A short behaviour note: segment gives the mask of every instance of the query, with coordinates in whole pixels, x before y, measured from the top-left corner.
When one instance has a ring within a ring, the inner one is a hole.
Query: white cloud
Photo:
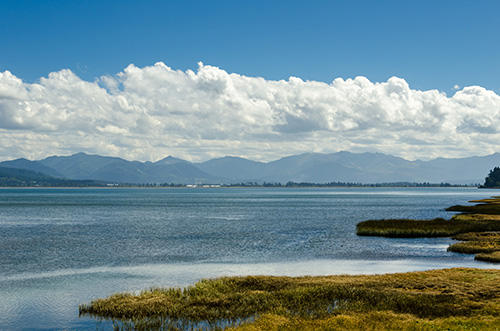
[[[116,76],[104,76],[93,82],[84,81],[68,69],[55,72],[33,84],[27,84],[7,71],[0,73],[0,159],[27,157],[33,159],[55,154],[69,154],[80,151],[140,160],[156,160],[169,154],[196,161],[224,155],[238,155],[254,159],[271,160],[282,156],[310,151],[329,152],[348,150],[356,152],[375,151],[396,155],[411,159],[442,156],[457,157],[495,152],[500,138],[500,95],[478,86],[465,87],[450,97],[436,90],[424,91],[412,90],[404,79],[393,77],[386,82],[374,83],[363,77],[348,79],[337,78],[330,84],[291,77],[287,80],[274,81],[228,73],[221,69],[200,63],[197,72],[173,70],[161,62],[141,69],[131,64]]]

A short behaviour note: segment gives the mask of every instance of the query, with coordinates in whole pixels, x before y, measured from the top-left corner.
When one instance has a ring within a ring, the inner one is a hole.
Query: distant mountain
[[[436,169],[432,169],[426,165],[420,165],[410,161],[401,158],[379,153],[368,153],[356,154],[348,152],[337,152],[339,153],[327,154],[311,153],[283,158],[268,164],[271,168],[264,179],[269,180],[275,178],[282,182],[286,180],[313,182],[346,182],[369,183],[394,182],[400,181],[417,182],[431,181],[435,182],[439,182],[442,174]]]
[[[0,162],[0,167],[6,167],[20,169],[24,169],[33,171],[45,174],[54,177],[64,177],[64,176],[52,168],[44,165],[39,162],[35,161],[31,161],[24,158],[20,158],[15,160]]]
[[[447,174],[446,170],[436,168],[431,165],[420,164],[397,157],[376,153],[370,153],[356,154],[348,152],[339,152],[331,154],[308,153],[286,157],[267,163],[257,162],[235,157],[227,157],[215,159],[195,165],[201,169],[214,175],[241,181],[260,181],[285,183],[289,181],[318,183],[339,182],[374,183],[389,182],[422,182],[426,181],[441,182],[441,178]]]
[[[267,168],[267,164],[265,163],[253,161],[238,157],[225,156],[227,157],[213,159],[202,163],[194,164],[195,166],[204,171],[218,177],[222,177],[237,181],[252,181],[261,179]]]
[[[155,163],[149,162],[129,161],[115,157],[107,157],[82,153],[78,153],[70,156],[54,156],[38,161],[41,164],[56,170],[66,178],[75,179],[92,179],[113,182],[137,184],[150,183],[212,183],[220,181],[216,177],[197,168],[187,161],[172,157],[168,157]]]
[[[190,163],[188,161],[173,157],[174,156],[167,156],[167,157],[163,159],[156,162],[154,163],[160,165],[158,164],[168,165],[180,163]]]
[[[360,183],[419,182],[462,184],[483,183],[488,172],[496,166],[500,166],[500,153],[485,156],[454,159],[439,158],[429,161],[409,161],[402,158],[378,153],[361,153],[339,152],[330,154],[308,153],[286,157],[266,163],[230,156],[214,159],[201,163],[193,163],[170,156],[156,162],[129,161],[119,158],[80,153],[69,156],[53,156],[37,161],[22,159],[0,162],[0,167],[10,167],[35,171],[56,177],[77,180],[87,179],[111,182],[136,184],[167,183],[185,184],[202,183],[225,183],[254,182],[285,183],[289,181],[318,183],[341,182]]]
[[[106,183],[90,180],[84,181],[72,180],[57,178],[38,172],[30,170],[17,168],[12,168],[1,166],[0,169],[0,187],[69,187],[69,186],[73,187],[106,186]]]
[[[461,158],[439,158],[425,162],[424,163],[433,168],[444,170],[444,173],[440,174],[444,181],[452,183],[469,183],[474,182],[483,183],[485,178],[492,169],[496,166],[500,166],[500,153],[496,153],[485,156]],[[423,162],[421,161],[416,161],[416,163]]]
[[[78,153],[70,156],[52,156],[37,162],[43,165],[55,169],[65,178],[78,179],[86,179],[95,178],[96,173],[101,169],[112,164],[124,164],[129,162],[120,158],[112,157],[107,157],[82,153]]]

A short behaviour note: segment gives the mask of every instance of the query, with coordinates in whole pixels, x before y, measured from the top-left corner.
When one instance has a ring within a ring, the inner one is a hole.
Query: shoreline
[[[285,329],[302,330],[332,329],[351,330],[412,330],[445,329],[449,328],[461,330],[496,330],[500,322],[500,294],[498,290],[500,270],[490,269],[454,268],[415,272],[375,275],[302,276],[298,277],[264,276],[224,277],[200,281],[186,288],[152,288],[139,294],[119,293],[104,299],[93,300],[90,304],[79,306],[80,315],[107,319],[124,329],[144,330],[173,328],[182,330],[203,325],[209,330],[227,326],[229,330],[281,330]]]
[[[500,292],[498,288],[500,269],[461,268],[441,269],[369,275],[304,276],[292,277],[270,276],[236,276],[202,280],[184,288],[155,288],[143,291],[139,294],[119,293],[81,305],[79,309],[81,315],[109,319],[126,329],[147,330],[160,327],[188,328],[203,325],[211,329],[229,326],[228,330],[276,330],[280,329],[313,330],[319,329],[394,330],[425,330],[439,328],[495,330],[500,323]],[[500,223],[500,196],[490,199],[475,200],[481,205],[495,205],[491,214],[475,214],[471,212],[480,209],[484,211],[486,207],[464,206],[453,206],[453,209],[468,209],[445,222],[458,222],[454,225],[470,222]],[[420,221],[412,220],[418,229],[432,221]],[[482,239],[496,235],[482,235]]]
[[[364,236],[376,236],[390,238],[415,238],[438,237],[450,237],[461,242],[449,246],[447,251],[466,254],[475,254],[475,259],[485,262],[494,263],[500,263],[500,196],[494,196],[490,198],[468,201],[477,204],[468,206],[457,205],[446,208],[447,211],[461,212],[460,214],[454,215],[448,220],[440,218],[429,220],[395,219],[372,220],[357,223],[357,235]]]

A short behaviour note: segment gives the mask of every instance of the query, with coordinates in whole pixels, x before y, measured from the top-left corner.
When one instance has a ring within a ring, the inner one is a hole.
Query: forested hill
[[[0,167],[0,187],[87,187],[106,186],[106,183],[92,180],[72,180],[56,178],[39,172],[23,169],[4,167]]]

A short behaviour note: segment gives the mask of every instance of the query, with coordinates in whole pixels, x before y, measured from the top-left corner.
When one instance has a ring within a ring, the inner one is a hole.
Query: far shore
[[[89,185],[82,186],[78,185],[73,186],[57,185],[20,185],[14,186],[0,185],[0,189],[44,188],[59,188],[63,189],[74,188],[105,188],[109,189],[122,188],[155,188],[159,189],[164,188],[195,188],[199,189],[210,188],[483,188],[476,184],[471,184],[467,185],[442,183],[438,184],[434,183],[379,183],[372,184],[352,183],[328,183],[324,184],[320,183],[293,183],[281,184],[277,183],[269,184],[250,184],[240,183],[238,184],[141,184],[123,184]]]

